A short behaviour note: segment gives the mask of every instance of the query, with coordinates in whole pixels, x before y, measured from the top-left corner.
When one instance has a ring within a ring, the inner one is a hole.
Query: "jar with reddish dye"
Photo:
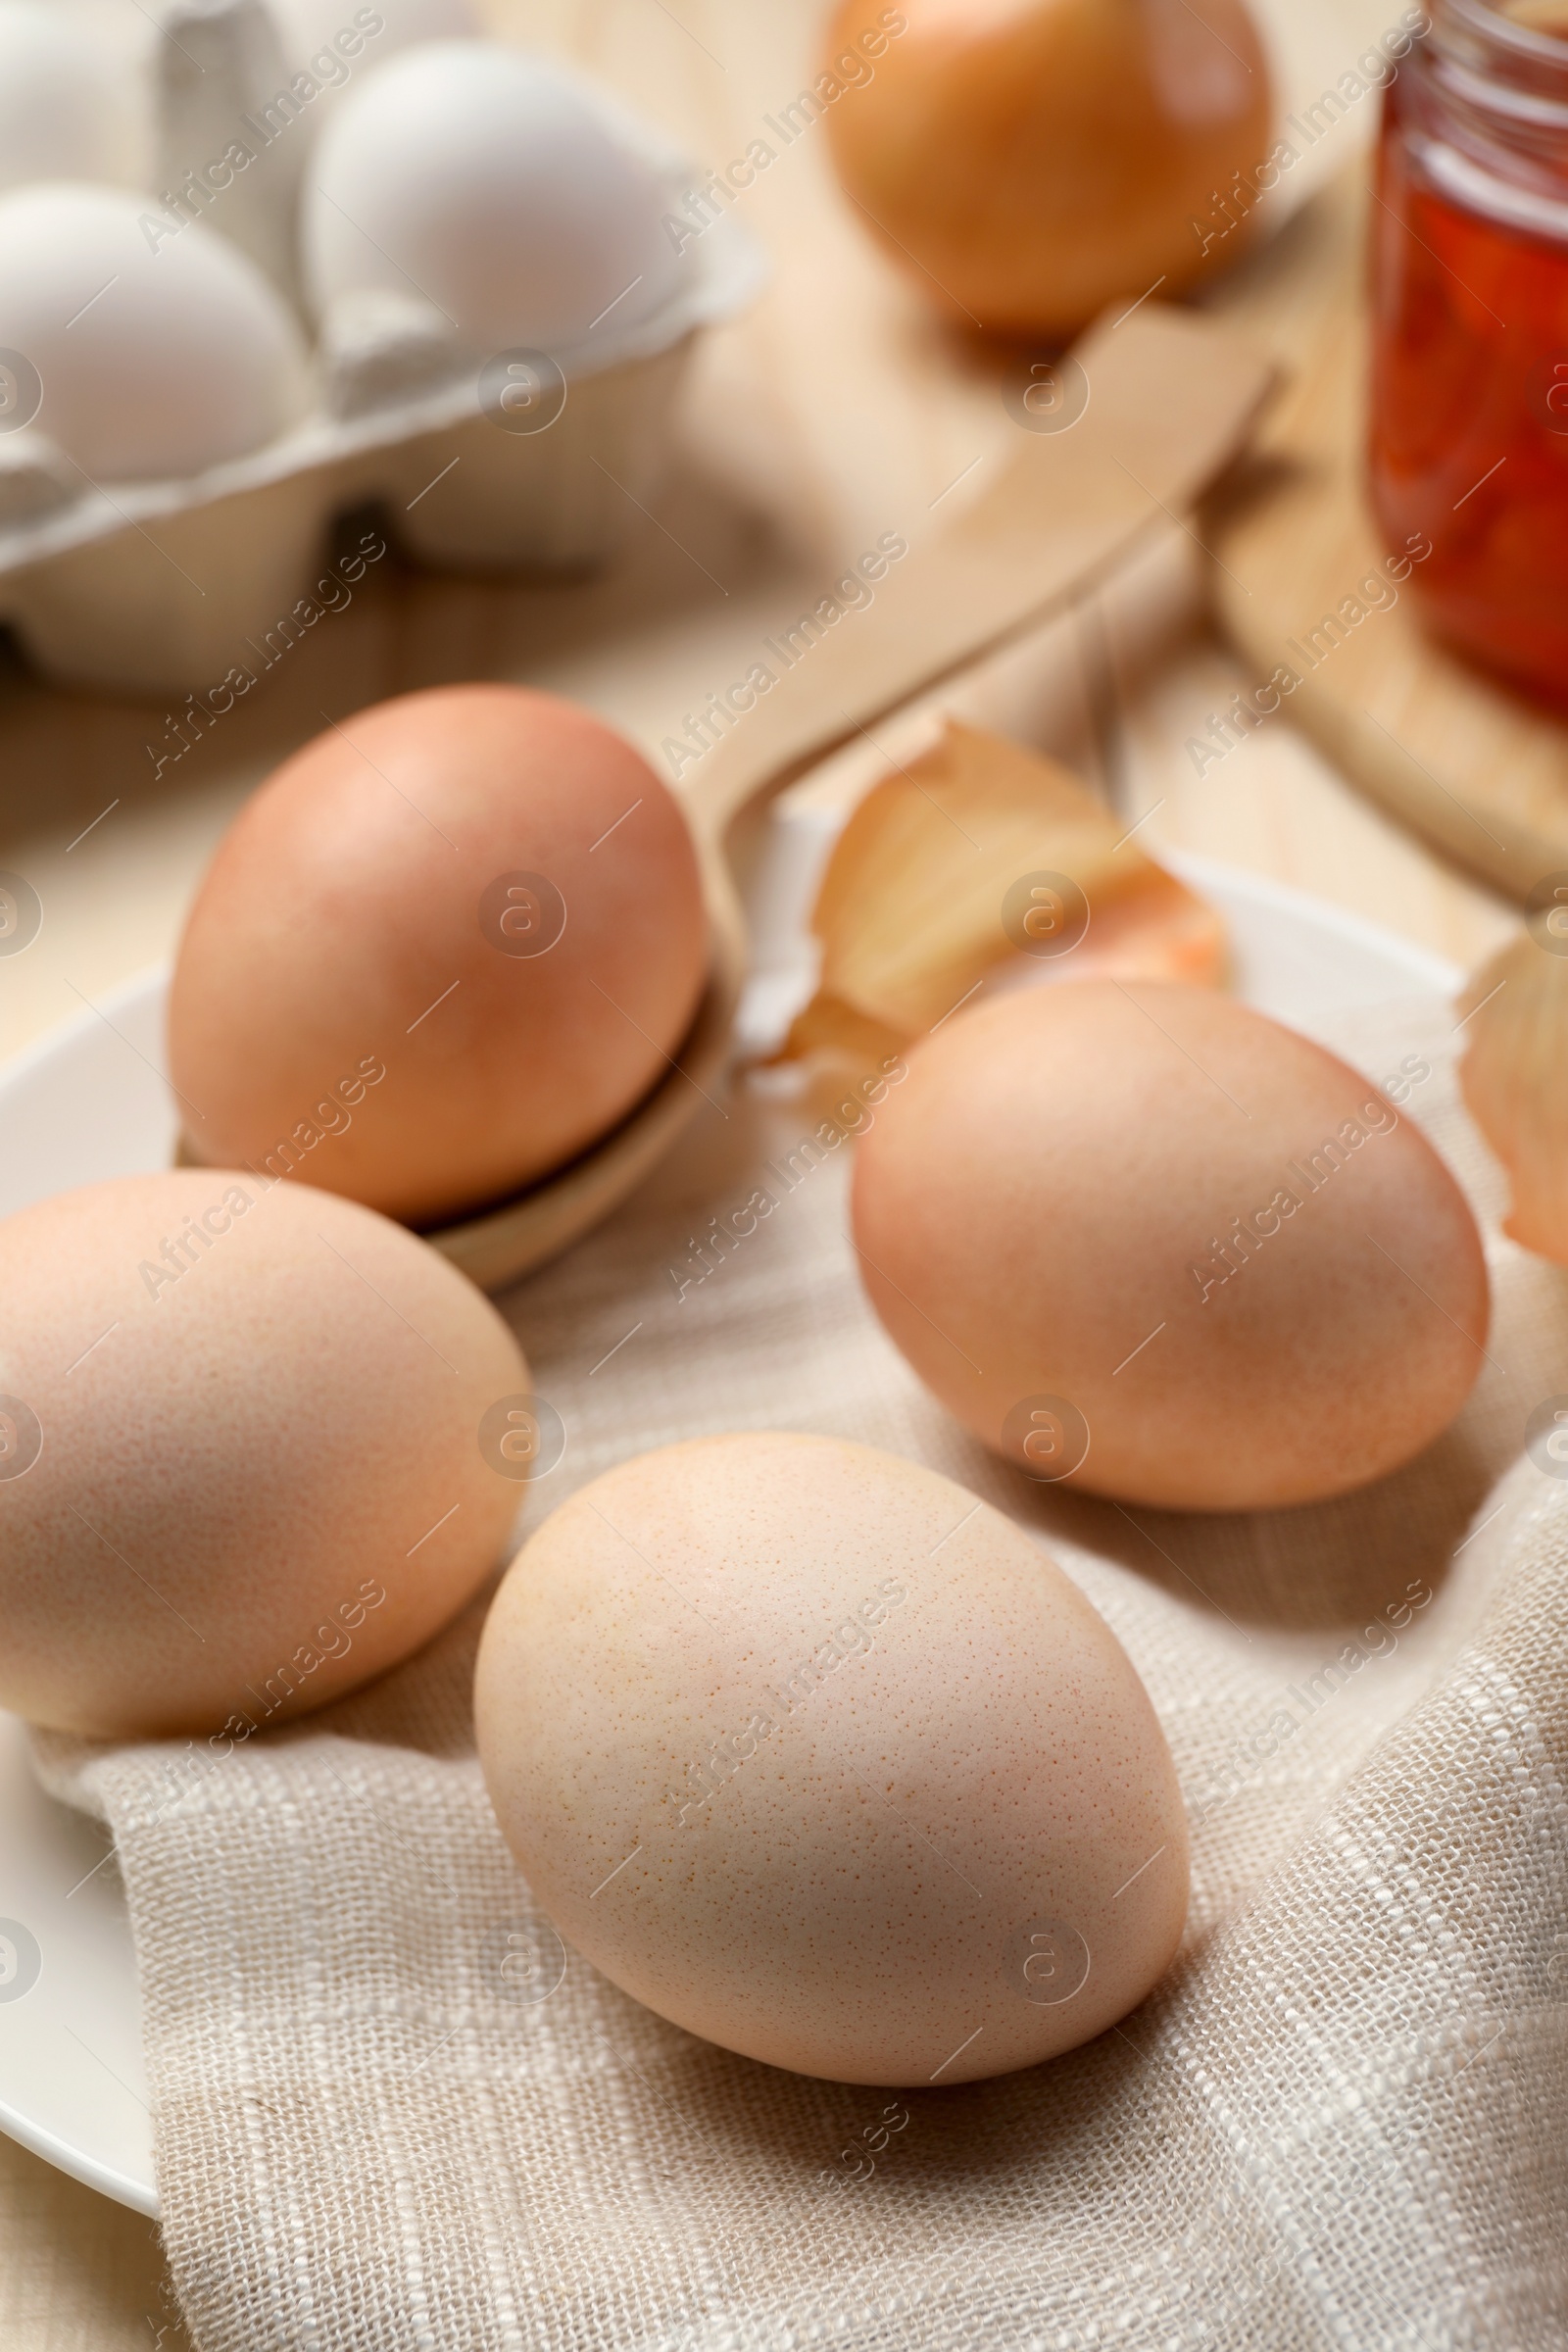
[[[1423,533],[1433,548],[1412,581],[1432,626],[1457,649],[1531,693],[1568,707],[1568,0],[1430,0],[1433,23],[1388,89],[1373,216],[1373,367],[1371,482],[1375,514],[1392,546],[1402,548]]]

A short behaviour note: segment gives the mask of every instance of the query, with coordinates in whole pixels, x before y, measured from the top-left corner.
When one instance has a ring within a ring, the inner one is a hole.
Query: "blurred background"
[[[540,683],[583,699],[660,759],[660,745],[839,568],[889,529],[919,545],[982,493],[1005,465],[1018,430],[1004,401],[1021,355],[953,330],[909,272],[891,268],[838,183],[821,122],[794,139],[732,207],[771,261],[771,281],[747,311],[702,337],[680,396],[673,457],[648,506],[629,513],[623,554],[597,576],[567,581],[447,577],[390,555],[221,721],[157,773],[179,699],[67,692],[41,681],[13,647],[0,687],[0,865],[26,876],[46,909],[34,948],[0,966],[0,1054],[9,1054],[171,950],[199,872],[239,802],[284,754],[333,719],[388,695],[449,679],[489,676]],[[1188,746],[1255,675],[1213,622],[1210,587],[1227,582],[1194,530],[1174,522],[1130,591],[1090,601],[1043,649],[1014,662],[997,716],[1069,760],[1144,826],[1144,844],[1178,843],[1302,885],[1471,964],[1508,931],[1511,917],[1486,887],[1432,857],[1342,780],[1329,760],[1286,724],[1259,731],[1200,775]],[[830,11],[727,0],[489,0],[474,15],[487,30],[583,65],[683,147],[703,173],[739,156],[818,71]],[[1279,358],[1288,379],[1328,348],[1359,346],[1368,170],[1381,102],[1375,91],[1335,118],[1258,211],[1259,233],[1200,297]],[[1255,0],[1283,115],[1310,102],[1399,18],[1388,0]],[[137,0],[54,0],[128,76],[151,77],[166,34]],[[388,33],[443,29],[451,12],[433,0],[387,0]],[[317,39],[336,1],[298,0],[293,40]]]

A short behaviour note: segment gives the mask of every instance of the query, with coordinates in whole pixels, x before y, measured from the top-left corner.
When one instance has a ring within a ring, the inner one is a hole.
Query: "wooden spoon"
[[[1163,519],[1177,519],[1243,445],[1271,386],[1271,367],[1228,332],[1191,314],[1145,302],[1118,321],[1100,321],[1075,348],[1058,380],[1088,388],[1088,406],[1066,429],[1019,429],[1017,451],[1005,472],[939,537],[909,555],[878,585],[873,605],[846,615],[700,760],[683,793],[702,863],[712,941],[711,975],[695,1022],[667,1075],[627,1119],[581,1157],[509,1200],[423,1237],[485,1289],[498,1289],[557,1253],[609,1214],[652,1168],[719,1081],[747,965],[748,938],[725,855],[725,836],[747,804],[786,783],[841,743],[1089,589]],[[1054,420],[1052,387],[1035,378],[1042,421]]]

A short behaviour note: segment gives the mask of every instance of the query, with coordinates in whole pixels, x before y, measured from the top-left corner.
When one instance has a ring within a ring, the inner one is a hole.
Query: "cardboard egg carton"
[[[651,317],[598,320],[574,348],[487,354],[465,347],[444,314],[417,296],[349,295],[308,325],[314,340],[314,397],[309,413],[271,444],[184,479],[93,484],[35,427],[6,432],[7,355],[0,353],[0,613],[41,672],[68,684],[141,694],[234,697],[344,594],[325,564],[336,521],[373,508],[400,552],[445,570],[579,573],[613,556],[653,489],[668,445],[672,405],[697,333],[746,306],[765,274],[760,249],[730,219],[683,245],[672,294]],[[258,32],[267,33],[264,0],[190,0],[200,19],[181,32],[183,58],[199,32],[210,44],[199,85],[172,71],[161,93],[160,161],[169,192],[148,209],[176,222],[195,214],[190,174],[178,167],[209,131],[215,76],[237,104],[255,78]],[[297,169],[259,175],[240,210],[213,208],[208,222],[250,251],[297,310]],[[601,92],[595,101],[653,167],[675,214],[691,184],[690,166],[660,134]]]

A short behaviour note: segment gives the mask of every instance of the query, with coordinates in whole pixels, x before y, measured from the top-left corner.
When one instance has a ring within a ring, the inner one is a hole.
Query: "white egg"
[[[124,177],[132,135],[129,105],[122,83],[92,45],[51,9],[23,0],[0,0],[0,189],[39,179],[77,178],[112,180]]]
[[[292,422],[304,406],[308,373],[301,336],[276,293],[247,256],[197,220],[177,228],[146,199],[99,186],[42,182],[0,197],[0,351],[12,375],[42,386],[37,425],[94,480],[121,481],[189,474],[259,448]]]
[[[678,256],[662,223],[666,203],[656,172],[628,148],[613,112],[564,70],[498,43],[451,41],[410,48],[349,90],[322,136],[304,209],[305,274],[318,312],[342,295],[370,289],[419,293],[444,312],[463,340],[485,355],[516,347],[559,349],[586,341],[596,322],[612,315],[616,326],[657,311],[677,281]]]

